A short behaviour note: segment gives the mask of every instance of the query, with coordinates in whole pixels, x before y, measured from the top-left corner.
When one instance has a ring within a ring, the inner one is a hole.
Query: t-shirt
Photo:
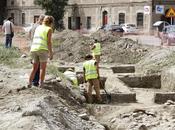
[[[8,20],[7,20],[3,25],[2,29],[5,30],[5,34],[11,34],[11,32],[13,32],[14,25],[13,24],[13,23]],[[10,26],[11,23],[11,28]]]
[[[30,30],[30,35],[31,37],[29,38],[33,39],[36,28],[41,24],[36,23],[34,24],[33,24],[32,28]]]

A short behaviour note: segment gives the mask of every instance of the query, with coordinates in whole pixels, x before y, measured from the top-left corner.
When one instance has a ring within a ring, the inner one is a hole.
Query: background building
[[[6,6],[7,13],[7,17],[11,16],[12,17],[14,18],[14,24],[17,25],[23,25],[28,23],[32,23],[36,21],[40,14],[44,14],[44,11],[39,7],[35,5],[34,5],[33,1],[35,0],[7,0],[7,8]]]
[[[164,20],[169,22],[170,24],[171,20],[170,18],[166,18],[165,16],[167,12],[171,7],[175,7],[175,0],[121,0],[123,1],[117,0],[69,0],[68,4],[63,21],[64,21],[64,25],[66,29],[75,29],[73,30],[79,29],[96,30],[100,28],[102,26],[106,24],[114,24],[131,23],[136,24],[139,29],[146,33],[151,31],[153,23],[160,20]],[[23,25],[28,23],[32,23],[36,21],[40,14],[44,14],[44,10],[37,6],[32,2],[35,0],[5,0],[8,2],[3,1],[1,5],[2,6],[6,4],[6,11],[3,12],[7,12],[7,17],[12,16],[14,19],[14,23],[17,25]],[[163,12],[156,12],[158,8],[156,7],[163,7]],[[4,15],[1,15],[0,19],[2,19]],[[173,22],[175,25],[175,20],[173,17]],[[1,8],[2,11],[5,8]]]
[[[106,24],[114,24],[131,23],[136,24],[139,28],[144,30],[148,33],[152,26],[152,0],[124,0],[120,1],[112,0],[69,0],[69,5],[65,14],[65,20],[64,18],[65,27],[71,29],[78,29],[83,28],[95,30]],[[147,13],[145,13],[144,7],[147,7]]]

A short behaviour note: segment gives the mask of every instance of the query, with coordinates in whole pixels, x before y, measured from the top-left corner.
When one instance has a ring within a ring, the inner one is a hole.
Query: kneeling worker
[[[65,77],[70,81],[71,81],[71,82],[74,86],[75,87],[79,86],[78,85],[78,81],[76,75],[76,74],[72,68],[67,69],[64,73]]]
[[[99,77],[99,73],[98,62],[97,64],[96,60],[94,60],[92,55],[89,54],[85,56],[85,60],[87,60],[83,63],[84,79],[86,82],[87,80],[89,84],[88,89],[88,93],[87,91],[88,96],[88,100],[87,98],[88,103],[92,103],[93,102],[92,95],[92,89],[94,85],[94,90],[95,90],[98,103],[101,103],[102,101],[102,99],[100,95],[100,88]]]

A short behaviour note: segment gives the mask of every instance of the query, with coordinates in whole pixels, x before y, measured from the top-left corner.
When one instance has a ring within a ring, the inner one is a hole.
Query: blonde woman
[[[42,25],[39,25],[36,29],[34,34],[33,41],[32,43],[30,53],[31,51],[31,56],[33,60],[33,66],[31,74],[30,74],[28,87],[32,87],[32,81],[34,78],[36,72],[40,63],[40,72],[39,87],[42,87],[45,77],[47,63],[48,57],[51,61],[53,58],[52,45],[51,41],[52,33],[52,29],[54,21],[54,18],[51,16],[45,16],[44,20],[43,21]]]

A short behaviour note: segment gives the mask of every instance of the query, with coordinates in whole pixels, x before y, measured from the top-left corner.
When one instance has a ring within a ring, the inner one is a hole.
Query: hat
[[[68,68],[67,71],[74,71],[73,68]]]
[[[93,58],[94,57],[90,54],[86,54],[85,56],[85,60],[88,60]]]

